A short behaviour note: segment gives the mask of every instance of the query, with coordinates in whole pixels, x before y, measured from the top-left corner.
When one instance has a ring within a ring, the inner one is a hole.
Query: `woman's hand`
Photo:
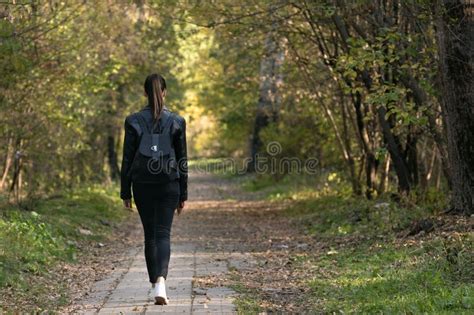
[[[123,206],[126,208],[131,210],[132,208],[132,200],[130,199],[124,199],[123,202]]]
[[[180,215],[185,205],[185,201],[180,201],[178,205],[177,211],[178,215]]]

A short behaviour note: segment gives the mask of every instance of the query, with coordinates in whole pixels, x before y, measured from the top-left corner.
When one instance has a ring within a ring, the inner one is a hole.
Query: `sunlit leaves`
[[[0,108],[2,119],[2,134],[5,144],[12,138],[17,150],[25,154],[25,172],[33,173],[22,186],[29,190],[35,183],[44,186],[46,176],[49,189],[66,181],[81,179],[106,177],[103,155],[106,149],[106,140],[109,134],[119,139],[124,116],[128,113],[128,108],[135,110],[143,106],[143,80],[148,73],[154,71],[166,72],[167,56],[172,50],[174,36],[172,32],[159,32],[157,28],[163,25],[159,15],[150,12],[144,15],[149,17],[138,27],[136,18],[144,16],[134,4],[74,1],[66,3],[52,1],[33,6],[31,2],[24,5],[0,5],[0,10],[5,18],[1,18],[0,43]],[[166,45],[157,50],[155,44],[160,43],[166,38]],[[35,169],[28,169],[32,163],[36,165]],[[160,69],[155,68],[157,61],[160,65]],[[164,75],[172,81],[172,77]]]

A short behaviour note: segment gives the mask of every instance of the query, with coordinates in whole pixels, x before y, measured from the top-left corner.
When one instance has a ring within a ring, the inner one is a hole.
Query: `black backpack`
[[[173,122],[172,112],[163,110],[160,118],[162,125],[160,133],[153,133],[154,130],[148,126],[144,117],[140,112],[136,113],[137,120],[142,130],[139,146],[137,150],[130,170],[132,182],[161,183],[165,183],[173,180],[179,177],[175,152],[172,143],[170,128]]]

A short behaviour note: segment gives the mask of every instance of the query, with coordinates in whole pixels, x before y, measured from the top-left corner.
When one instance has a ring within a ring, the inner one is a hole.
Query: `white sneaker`
[[[157,282],[154,286],[153,288],[155,300],[155,304],[158,305],[167,305],[168,303],[168,299],[166,293],[166,286],[164,277],[159,276],[161,277],[158,277]]]

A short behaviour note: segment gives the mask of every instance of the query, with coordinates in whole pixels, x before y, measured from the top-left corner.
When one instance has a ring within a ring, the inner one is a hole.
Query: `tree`
[[[275,20],[272,24],[272,28],[267,34],[264,45],[264,52],[260,64],[260,79],[259,96],[255,120],[253,133],[251,141],[250,157],[251,159],[248,165],[247,171],[252,172],[256,170],[257,157],[262,145],[262,141],[260,137],[260,131],[271,123],[276,121],[278,117],[281,100],[280,89],[283,81],[281,69],[285,56],[284,49],[281,40],[279,41],[275,31],[276,27]]]
[[[446,125],[447,142],[452,183],[451,211],[469,214],[474,213],[474,109],[474,82],[473,78],[474,54],[474,9],[471,1],[453,0],[438,0],[437,5],[437,28],[439,63],[439,70],[442,111]]]

